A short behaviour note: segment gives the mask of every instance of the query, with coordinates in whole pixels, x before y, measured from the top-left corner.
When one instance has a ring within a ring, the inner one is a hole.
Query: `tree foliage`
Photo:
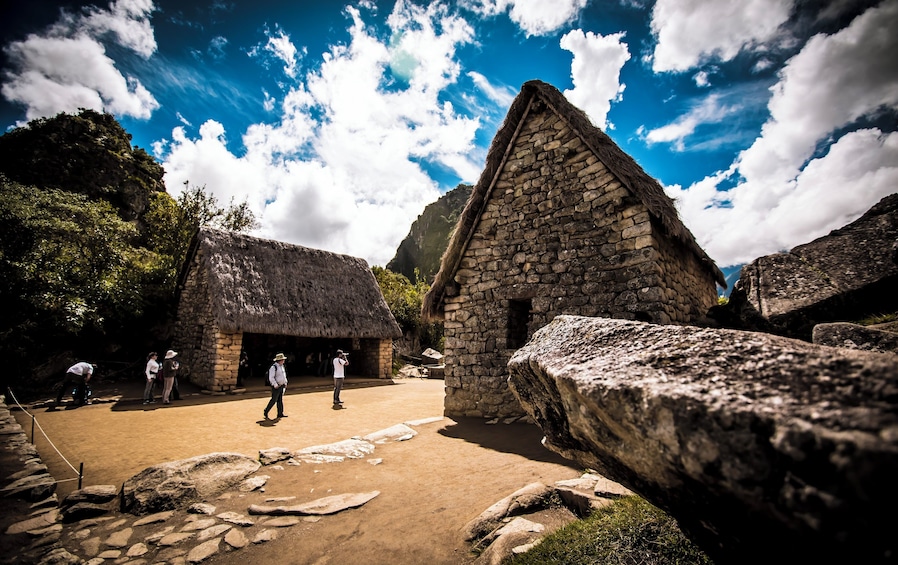
[[[0,352],[10,368],[0,380],[21,385],[56,374],[65,367],[39,367],[45,360],[59,357],[57,366],[86,358],[143,357],[146,347],[166,341],[166,326],[174,312],[177,278],[191,240],[201,225],[242,231],[256,226],[256,219],[246,203],[222,208],[204,187],[187,186],[176,200],[166,193],[162,183],[163,169],[141,150],[131,150],[130,137],[111,116],[83,110],[78,116],[64,115],[38,120],[0,137],[0,298],[6,310],[0,320]]]
[[[375,265],[372,270],[389,308],[404,334],[418,336],[422,347],[428,347],[442,351],[443,325],[439,323],[424,323],[421,318],[421,311],[424,297],[430,286],[420,278],[420,272],[415,269],[415,283],[411,282],[406,276]]]
[[[61,341],[74,340],[84,335],[96,336],[113,332],[128,320],[142,317],[146,305],[143,299],[143,282],[152,269],[154,253],[146,249],[132,245],[137,232],[133,224],[122,220],[108,202],[56,189],[41,189],[16,183],[0,175],[0,295],[7,311],[0,325],[0,339],[6,352],[16,358],[34,356],[36,351],[46,351]]]
[[[0,169],[9,179],[25,185],[57,189],[109,201],[123,219],[134,220],[145,213],[150,194],[164,190],[163,167],[142,149],[131,146],[131,137],[111,115],[90,110],[83,109],[73,115],[62,113],[52,117],[33,120],[24,127],[17,128],[0,136]]]

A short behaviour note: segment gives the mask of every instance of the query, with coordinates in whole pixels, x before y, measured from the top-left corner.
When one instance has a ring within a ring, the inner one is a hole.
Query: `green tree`
[[[389,308],[404,334],[414,336],[419,340],[422,347],[427,347],[442,351],[443,325],[439,323],[424,323],[421,318],[421,310],[424,296],[429,291],[429,285],[420,278],[420,272],[415,268],[415,283],[411,282],[406,276],[375,265],[372,271],[380,287]]]
[[[0,294],[5,310],[0,327],[0,335],[6,360],[15,366],[27,368],[34,359],[41,359],[61,343],[74,344],[116,333],[131,320],[142,318],[146,305],[143,290],[144,281],[153,268],[155,253],[133,244],[138,232],[133,224],[122,220],[109,202],[93,200],[83,195],[56,189],[42,189],[13,182],[0,174]]]

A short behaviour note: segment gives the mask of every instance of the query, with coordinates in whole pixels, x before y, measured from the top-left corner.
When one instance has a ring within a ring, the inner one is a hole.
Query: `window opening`
[[[532,319],[532,303],[531,299],[513,299],[509,301],[507,339],[507,347],[513,349],[518,349],[527,343],[529,326]]]

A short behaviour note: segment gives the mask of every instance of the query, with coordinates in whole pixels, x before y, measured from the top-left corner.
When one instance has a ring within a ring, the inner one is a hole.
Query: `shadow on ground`
[[[535,424],[524,422],[515,422],[510,424],[498,423],[491,425],[484,425],[483,418],[473,418],[453,417],[454,425],[449,425],[437,432],[444,436],[464,440],[495,451],[519,455],[531,460],[563,465],[576,469],[581,469],[580,465],[557,454],[542,445],[543,431]]]

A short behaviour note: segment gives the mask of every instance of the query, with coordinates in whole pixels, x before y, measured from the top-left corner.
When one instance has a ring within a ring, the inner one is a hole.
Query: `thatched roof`
[[[726,288],[725,278],[714,262],[696,242],[693,235],[682,223],[672,202],[655,179],[650,176],[606,134],[592,124],[584,112],[570,103],[557,88],[541,81],[534,80],[526,82],[512,104],[503,124],[498,131],[488,152],[485,167],[460,217],[454,233],[442,258],[440,269],[422,305],[422,316],[427,320],[441,317],[445,292],[455,275],[458,266],[490,195],[491,189],[506,160],[506,153],[513,144],[535,98],[541,99],[571,127],[598,158],[621,183],[644,203],[649,212],[670,237],[678,241],[704,264],[719,285]]]
[[[198,258],[199,267],[205,271],[211,302],[212,315],[222,330],[322,338],[399,338],[402,333],[387,305],[371,270],[363,259],[276,241],[257,238],[233,232],[202,228],[192,242],[181,278],[181,289],[188,273]]]

